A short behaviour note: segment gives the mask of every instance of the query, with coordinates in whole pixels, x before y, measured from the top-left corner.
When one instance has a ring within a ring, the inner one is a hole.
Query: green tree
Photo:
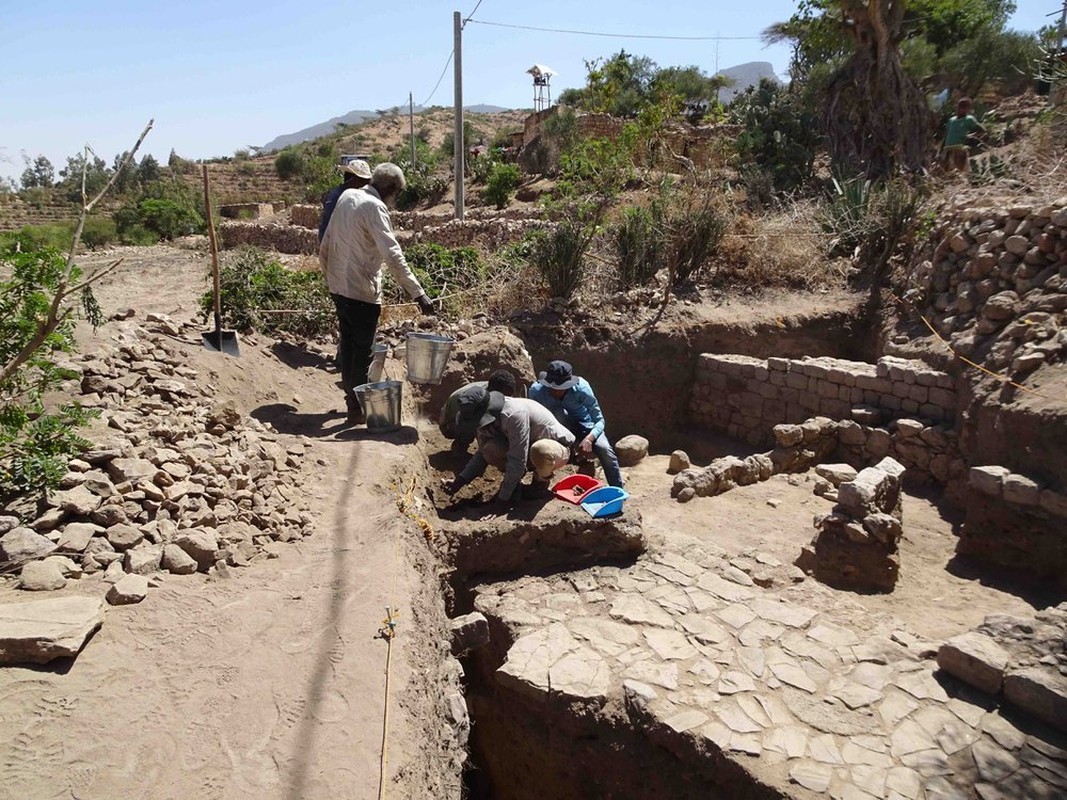
[[[161,167],[156,159],[150,154],[146,154],[142,159],[137,169],[137,181],[142,187],[146,187],[151,184],[161,179],[162,175]]]
[[[26,162],[26,167],[21,177],[21,185],[23,189],[38,188],[51,188],[54,183],[54,168],[50,161],[43,155],[38,155],[32,162],[24,158]]]
[[[736,140],[736,147],[743,166],[755,164],[759,171],[769,176],[775,190],[791,190],[801,186],[812,177],[816,149],[821,139],[815,117],[803,107],[800,96],[787,91],[771,81],[763,79],[757,87],[751,87],[736,98],[731,105],[729,111],[731,121],[742,126],[742,130]]]
[[[290,180],[301,175],[304,169],[304,156],[302,151],[292,147],[287,147],[282,150],[275,159],[274,165],[276,173],[280,179],[285,181]]]
[[[59,185],[65,197],[73,202],[81,202],[83,195],[83,170],[84,172],[84,192],[87,197],[92,197],[101,191],[108,182],[111,174],[103,160],[93,154],[90,159],[84,154],[78,154],[67,158],[67,166],[58,173],[62,179]]]
[[[652,81],[656,74],[656,64],[648,57],[631,55],[624,50],[606,59],[586,60],[585,65],[587,70],[586,85],[578,89],[567,89],[560,96],[560,102],[594,112],[601,112],[624,117],[635,116],[649,100]]]

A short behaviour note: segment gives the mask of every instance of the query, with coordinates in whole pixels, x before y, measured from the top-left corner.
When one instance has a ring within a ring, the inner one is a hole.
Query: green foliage
[[[157,160],[151,155],[147,153],[142,159],[137,169],[137,181],[141,187],[146,187],[157,181],[161,180],[162,176],[161,168]]]
[[[287,147],[281,151],[275,159],[274,165],[276,173],[281,180],[286,181],[295,179],[303,173],[304,165],[304,156],[302,151],[292,147]]]
[[[83,169],[85,170],[85,194],[87,198],[92,198],[103,189],[110,177],[110,172],[102,159],[94,155],[88,159],[82,154],[67,158],[67,166],[58,173],[62,179],[59,184],[59,188],[63,196],[72,202],[82,203],[82,191]]]
[[[462,292],[477,286],[485,279],[487,267],[477,250],[471,247],[450,248],[434,243],[419,243],[405,249],[405,257],[411,270],[430,298],[437,299],[458,292]],[[398,287],[390,287],[389,295],[396,302],[406,302]]]
[[[464,120],[463,127],[464,144],[468,149],[475,144],[482,138],[482,132],[474,127],[474,125],[468,120]],[[441,157],[448,159],[454,157],[455,140],[454,131],[449,131],[443,138],[439,153]]]
[[[44,394],[77,374],[58,365],[57,356],[74,350],[74,319],[66,317],[0,386],[0,502],[22,493],[43,493],[56,486],[66,470],[67,461],[89,444],[75,432],[90,418],[90,413],[74,404],[46,413],[43,401]],[[39,329],[39,320],[46,315],[66,271],[66,261],[58,250],[50,249],[7,250],[0,258],[5,279],[0,282],[0,364],[6,365],[34,341]],[[102,323],[102,313],[92,294],[86,288],[82,296],[82,314],[95,326]],[[71,270],[70,280],[75,283],[82,273],[76,267]]]
[[[73,224],[69,222],[34,225],[27,225],[15,232],[0,232],[0,250],[6,251],[16,247],[24,251],[51,249],[65,252],[69,251],[73,236]]]
[[[142,194],[129,201],[115,213],[114,218],[118,234],[123,243],[146,244],[146,231],[154,234],[154,241],[161,239],[170,240],[204,230],[205,223],[201,211],[199,195],[185,182],[175,177],[156,181],[145,187]]]
[[[815,118],[803,108],[797,96],[765,79],[756,87],[752,87],[736,97],[729,109],[731,121],[744,127],[736,142],[737,151],[743,163],[753,163],[772,177],[775,188],[780,191],[792,190],[801,186],[812,177],[816,149],[820,141]]]
[[[221,302],[225,324],[239,330],[255,330],[272,334],[284,333],[306,338],[331,334],[335,329],[335,310],[322,276],[317,272],[288,269],[265,252],[253,247],[237,248],[220,270]],[[213,295],[209,290],[199,300],[204,319],[208,319],[213,309]],[[297,310],[301,313],[272,314],[270,310]]]
[[[43,155],[39,155],[31,162],[27,160],[25,169],[21,177],[21,185],[23,189],[38,188],[51,188],[54,183],[54,168],[50,161]]]
[[[949,85],[957,89],[960,94],[974,96],[993,83],[1005,94],[1021,93],[1031,84],[1043,54],[1036,36],[1020,32],[983,29],[971,37],[963,40],[946,52],[938,63],[938,68],[947,78]]]
[[[969,159],[969,172],[968,179],[971,185],[978,186],[992,183],[1008,174],[1008,164],[996,154],[987,154]]]
[[[534,263],[548,287],[550,296],[569,299],[581,284],[585,271],[584,260],[595,230],[573,218],[563,219],[553,230],[539,231],[532,235],[530,260]]]
[[[110,217],[87,217],[84,224],[81,239],[82,244],[92,249],[105,246],[115,242],[118,238],[116,223]]]
[[[665,250],[661,226],[663,215],[661,199],[657,198],[650,208],[635,206],[624,209],[621,221],[612,230],[618,256],[618,287],[623,290],[648,284],[665,263]]]
[[[498,209],[502,209],[507,206],[515,190],[521,182],[521,174],[516,164],[495,162],[492,166],[487,177],[484,197],[487,202],[493,204]]]
[[[726,231],[726,220],[713,205],[711,194],[691,192],[683,195],[681,201],[676,204],[667,222],[668,268],[674,286],[686,284],[698,275],[720,243]]]

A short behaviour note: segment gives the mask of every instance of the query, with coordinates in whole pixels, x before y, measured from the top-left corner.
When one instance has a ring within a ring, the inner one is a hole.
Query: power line
[[[482,4],[483,0],[478,0],[478,1],[474,9],[463,22],[465,28],[466,23],[472,21],[473,16],[477,11],[481,4]]]
[[[453,50],[449,56],[433,89],[425,101],[421,104],[423,107],[427,107],[440,85],[452,61],[455,51]]]
[[[482,25],[540,32],[557,33],[613,38],[663,40],[690,41],[752,40],[761,40],[761,36],[688,36],[637,34],[626,34],[564,29],[558,29],[519,25],[479,20],[468,18],[467,21]]]

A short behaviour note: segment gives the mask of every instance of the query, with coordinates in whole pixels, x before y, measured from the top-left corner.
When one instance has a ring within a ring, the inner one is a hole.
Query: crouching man
[[[476,435],[479,449],[454,480],[444,485],[450,496],[482,475],[490,463],[505,473],[495,500],[499,506],[505,506],[521,498],[519,494],[536,498],[548,496],[548,484],[554,472],[568,463],[575,436],[543,406],[535,401],[523,398],[507,398],[500,392],[471,391],[458,399],[459,409],[456,416],[456,436]],[[533,469],[534,477],[527,491],[520,490],[520,483],[529,465]]]
[[[513,374],[507,370],[501,369],[493,372],[486,381],[473,382],[458,389],[450,395],[443,408],[439,423],[439,430],[445,438],[453,440],[451,450],[456,453],[466,453],[477,432],[469,428],[461,433],[457,431],[456,417],[460,407],[460,398],[470,393],[480,391],[497,392],[509,398],[516,395],[517,383]]]

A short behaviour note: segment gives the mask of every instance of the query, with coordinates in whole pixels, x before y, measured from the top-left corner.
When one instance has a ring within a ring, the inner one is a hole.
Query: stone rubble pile
[[[110,355],[85,357],[80,364],[83,405],[100,409],[102,417],[119,438],[108,446],[90,450],[70,462],[69,470],[36,517],[23,520],[0,518],[0,560],[22,564],[21,587],[34,590],[56,589],[84,573],[105,572],[105,579],[115,584],[108,594],[109,602],[137,602],[148,589],[147,581],[128,581],[128,576],[149,576],[161,570],[176,574],[206,572],[225,577],[229,568],[246,566],[256,559],[277,556],[276,542],[289,542],[310,534],[312,520],[299,487],[305,447],[297,442],[281,444],[277,435],[253,418],[244,417],[231,402],[216,404],[184,357],[164,336],[135,328],[132,335]],[[157,330],[177,327],[167,318],[155,318]]]
[[[937,660],[940,668],[985,693],[994,696],[1002,694],[1006,701],[1051,726],[1067,733],[1067,602],[1025,618],[1001,614],[988,616],[977,629],[952,638],[943,644],[938,652]]]
[[[891,592],[900,573],[899,544],[902,533],[901,483],[905,470],[902,464],[887,456],[875,466],[862,469],[852,480],[843,480],[837,487],[837,503],[830,513],[815,516],[814,524],[818,532],[809,547],[804,548],[798,564],[821,582],[839,589],[885,592]]]
[[[936,248],[931,259],[918,264],[910,284],[917,287],[917,296],[926,296],[933,324],[958,352],[969,357],[979,356],[990,369],[1009,371],[1015,380],[1021,380],[1044,363],[1063,362],[1067,344],[1067,195],[1040,207],[1021,205],[1003,209],[973,208],[962,210]]]

